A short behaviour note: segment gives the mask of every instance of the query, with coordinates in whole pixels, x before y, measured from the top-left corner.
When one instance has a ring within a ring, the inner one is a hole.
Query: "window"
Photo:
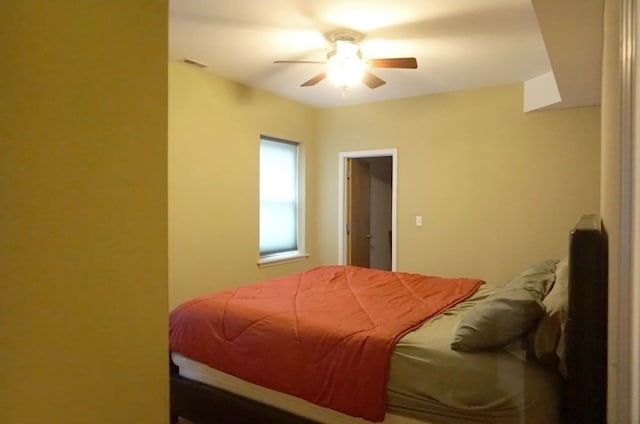
[[[299,157],[299,147],[298,143],[262,136],[260,142],[260,222],[259,245],[260,257],[259,264],[263,264],[286,261],[307,257],[304,253],[303,224],[302,220],[303,214],[302,196]]]

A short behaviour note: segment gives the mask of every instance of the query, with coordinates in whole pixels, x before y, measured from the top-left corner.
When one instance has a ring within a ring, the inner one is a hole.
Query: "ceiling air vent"
[[[207,66],[207,65],[189,58],[184,58],[182,61],[187,64],[195,66],[202,68],[206,68]]]

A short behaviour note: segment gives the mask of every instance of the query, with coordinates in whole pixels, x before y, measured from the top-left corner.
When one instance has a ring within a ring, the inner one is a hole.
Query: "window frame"
[[[269,136],[261,134],[259,140],[259,159],[262,152],[262,140],[292,145],[296,146],[296,150],[297,182],[296,180],[297,192],[296,217],[297,217],[296,230],[297,250],[263,255],[260,252],[260,219],[261,213],[260,186],[260,159],[258,163],[258,254],[257,266],[264,267],[303,260],[309,257],[305,245],[305,187],[304,144],[300,142]]]

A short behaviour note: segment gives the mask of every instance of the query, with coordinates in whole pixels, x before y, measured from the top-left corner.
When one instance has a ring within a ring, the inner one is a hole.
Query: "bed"
[[[389,424],[456,423],[593,423],[606,421],[606,392],[607,240],[598,215],[584,215],[570,232],[567,258],[539,260],[503,285],[494,285],[472,279],[455,279],[457,295],[448,295],[443,304],[429,306],[426,318],[412,317],[395,332],[386,370],[376,373],[379,367],[366,367],[377,380],[353,365],[353,372],[334,372],[339,375],[354,374],[361,379],[353,386],[347,386],[338,398],[345,399],[344,393],[353,393],[353,398],[359,398],[362,387],[376,387],[377,381],[383,378],[383,415],[341,404],[334,409],[330,401],[312,401],[314,385],[299,392],[287,392],[289,380],[264,384],[258,375],[238,373],[233,367],[248,359],[236,360],[236,353],[244,349],[224,339],[212,349],[200,343],[198,348],[215,357],[212,362],[174,341],[182,330],[182,339],[195,337],[189,321],[181,322],[172,315],[172,346],[170,358],[171,419],[174,424],[181,417],[198,424],[222,423],[308,423],[355,424],[373,422]],[[282,340],[283,351],[272,353],[274,357],[291,354],[291,375],[304,375],[312,366],[307,364],[296,369],[295,347]],[[258,355],[252,350],[251,355],[259,357],[253,373],[262,367],[279,376],[286,374],[268,365],[269,352]],[[313,374],[328,366],[320,364],[308,380],[331,386],[324,374]],[[331,268],[332,275],[355,275],[360,270]],[[363,348],[343,355],[360,358]],[[422,280],[413,285],[402,284],[411,289],[423,287]],[[202,305],[202,299],[193,299],[184,304]],[[217,352],[234,352],[225,359]],[[390,316],[384,322],[396,322],[397,316]],[[378,338],[377,334],[367,334],[366,340]],[[193,312],[201,307],[193,307],[182,308]],[[401,280],[414,277],[400,273]],[[316,392],[322,395],[330,389],[324,388]],[[334,349],[327,349],[319,356],[325,356]],[[253,316],[251,323],[264,321]],[[263,343],[255,338],[248,343]]]

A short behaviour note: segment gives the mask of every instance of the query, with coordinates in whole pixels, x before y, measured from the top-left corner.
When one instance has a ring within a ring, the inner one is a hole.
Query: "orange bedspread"
[[[253,383],[300,397],[317,404],[373,421],[384,420],[385,391],[392,349],[399,338],[428,319],[467,298],[482,284],[482,280],[459,278],[451,279],[346,266],[326,266],[287,276],[195,298],[178,306],[170,313],[170,346],[171,350]]]

